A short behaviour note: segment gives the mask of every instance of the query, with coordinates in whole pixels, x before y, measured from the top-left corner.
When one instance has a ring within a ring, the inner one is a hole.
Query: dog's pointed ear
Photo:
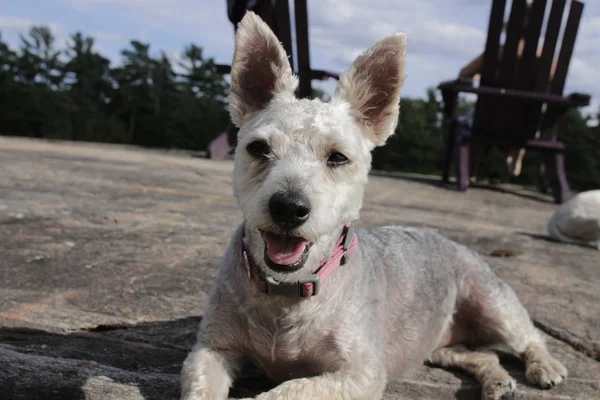
[[[395,34],[380,41],[358,57],[346,73],[342,75],[335,92],[335,97],[349,103],[353,113],[366,132],[369,140],[376,146],[384,145],[387,138],[393,134],[398,120],[400,96],[405,77],[406,34]]]
[[[231,72],[231,87],[229,99],[230,116],[236,126],[241,127],[247,119],[250,114],[265,108],[275,95],[282,92],[288,92],[293,94],[297,86],[297,78],[293,75],[292,70],[285,51],[275,35],[266,23],[253,12],[248,11],[239,24],[236,35],[236,43]]]

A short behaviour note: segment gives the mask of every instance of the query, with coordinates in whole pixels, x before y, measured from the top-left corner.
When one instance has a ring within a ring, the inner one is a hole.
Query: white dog
[[[594,190],[580,193],[561,205],[560,205],[548,223],[548,231],[551,237],[559,241],[568,243],[585,244],[595,245],[600,251],[600,190]]]
[[[182,366],[182,400],[224,400],[242,364],[250,359],[281,384],[256,398],[261,400],[348,399],[381,399],[388,379],[396,378],[427,360],[437,365],[462,368],[475,376],[483,385],[483,399],[512,399],[516,383],[500,365],[495,353],[481,348],[490,345],[503,345],[525,360],[527,380],[546,389],[562,381],[568,372],[550,353],[512,289],[493,274],[485,262],[467,249],[431,231],[398,227],[383,227],[369,231],[355,230],[349,223],[358,219],[371,162],[371,152],[393,133],[398,119],[400,94],[404,79],[405,35],[388,36],[356,59],[350,69],[342,76],[331,103],[295,98],[296,81],[284,50],[267,25],[255,15],[249,12],[239,25],[233,62],[230,110],[233,122],[240,127],[233,179],[234,191],[245,220],[234,234],[207,302],[197,344]]]

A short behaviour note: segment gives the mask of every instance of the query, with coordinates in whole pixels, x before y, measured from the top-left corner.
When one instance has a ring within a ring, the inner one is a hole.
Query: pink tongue
[[[263,238],[267,246],[267,254],[271,261],[280,265],[291,265],[301,258],[308,242],[302,238],[296,237],[276,235],[276,234],[265,232]]]

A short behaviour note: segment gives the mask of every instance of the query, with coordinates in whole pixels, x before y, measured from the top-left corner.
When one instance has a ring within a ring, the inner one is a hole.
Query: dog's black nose
[[[269,211],[272,218],[279,226],[285,229],[293,229],[299,227],[308,219],[311,209],[309,201],[305,197],[298,194],[279,192],[271,196],[269,203]]]

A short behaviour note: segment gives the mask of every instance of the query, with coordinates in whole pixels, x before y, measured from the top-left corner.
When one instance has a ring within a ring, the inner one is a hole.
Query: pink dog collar
[[[259,290],[270,295],[276,295],[295,298],[307,298],[318,294],[320,289],[320,284],[324,282],[338,267],[347,263],[349,259],[354,255],[358,245],[358,239],[350,222],[344,226],[343,231],[329,259],[322,262],[319,268],[312,274],[295,282],[279,282],[265,275],[252,260],[245,248],[244,241],[244,230],[242,230],[241,241],[241,253],[245,268],[249,277],[256,282]]]

